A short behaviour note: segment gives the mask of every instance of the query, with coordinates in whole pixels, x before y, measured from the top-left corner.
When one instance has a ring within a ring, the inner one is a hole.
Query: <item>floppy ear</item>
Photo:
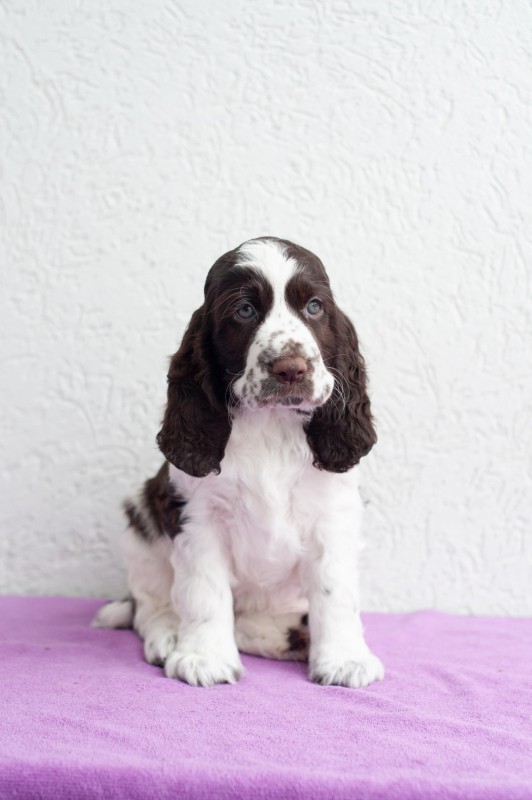
[[[203,477],[212,472],[219,474],[231,427],[227,407],[219,398],[223,391],[218,384],[216,370],[216,357],[213,352],[210,335],[210,318],[204,305],[194,313],[179,349],[171,360],[168,376],[167,404],[161,429],[157,436],[157,442],[166,459],[176,467],[195,477]]]
[[[316,410],[306,429],[308,442],[314,455],[314,466],[332,472],[345,472],[357,464],[371,449],[378,439],[373,425],[369,400],[366,389],[366,375],[364,361],[359,351],[357,336],[354,327],[345,314],[337,309],[336,352],[333,356],[335,373],[335,386],[332,396],[324,405]]]

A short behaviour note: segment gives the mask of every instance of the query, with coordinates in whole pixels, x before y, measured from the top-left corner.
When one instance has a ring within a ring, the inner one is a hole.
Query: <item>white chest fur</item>
[[[316,546],[314,533],[319,522],[340,500],[341,507],[358,500],[355,471],[346,476],[322,472],[312,466],[312,457],[300,416],[293,410],[265,409],[261,411],[242,413],[235,417],[220,475],[199,479],[191,478],[176,469],[172,476],[178,488],[188,498],[187,513],[197,520],[196,513],[208,514],[209,520],[218,530],[231,565],[233,592],[237,609],[253,610],[294,608],[295,604],[304,609],[304,577],[301,573],[301,565],[308,560],[309,550]]]

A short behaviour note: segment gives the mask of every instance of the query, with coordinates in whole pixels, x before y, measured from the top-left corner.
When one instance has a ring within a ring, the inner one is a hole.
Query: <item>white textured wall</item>
[[[2,281],[0,347],[2,402],[0,544],[0,591],[104,595],[122,591],[123,577],[117,554],[121,498],[160,463],[154,442],[165,394],[166,357],[174,350],[191,311],[199,304],[206,270],[218,255],[248,237],[269,233],[293,239],[316,251],[326,263],[341,301],[356,322],[368,362],[380,442],[363,467],[368,513],[363,589],[366,608],[399,610],[426,607],[474,613],[532,613],[532,347],[530,334],[532,250],[532,7],[528,1],[413,2],[298,0],[255,1],[9,0],[0,3],[0,208]]]

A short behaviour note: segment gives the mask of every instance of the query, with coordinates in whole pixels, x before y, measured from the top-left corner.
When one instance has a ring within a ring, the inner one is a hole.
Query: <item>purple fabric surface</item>
[[[91,629],[88,624],[100,603],[92,600],[0,597],[0,798],[69,798],[273,798],[395,799],[470,798],[515,800],[532,797],[532,619],[461,618],[432,612],[365,616],[368,640],[387,666],[387,679],[362,690],[315,686],[307,680],[305,666],[244,657],[247,673],[239,685],[196,688],[163,678],[161,670],[143,663],[139,639],[131,632]]]

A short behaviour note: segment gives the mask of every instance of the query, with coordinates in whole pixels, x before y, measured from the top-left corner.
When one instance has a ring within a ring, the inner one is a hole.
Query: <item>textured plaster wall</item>
[[[1,436],[0,591],[113,595],[125,586],[116,544],[122,527],[120,501],[161,461],[154,443],[165,395],[166,358],[176,347],[191,311],[200,304],[205,271],[219,254],[250,236],[272,233],[301,242],[324,258],[341,303],[354,319],[367,357],[380,442],[363,466],[367,542],[362,583],[365,608],[398,610],[431,607],[458,612],[532,614],[532,344],[530,335],[532,248],[532,6],[526,1],[410,2],[319,0],[228,0],[221,2],[102,0],[4,0],[0,5]]]

